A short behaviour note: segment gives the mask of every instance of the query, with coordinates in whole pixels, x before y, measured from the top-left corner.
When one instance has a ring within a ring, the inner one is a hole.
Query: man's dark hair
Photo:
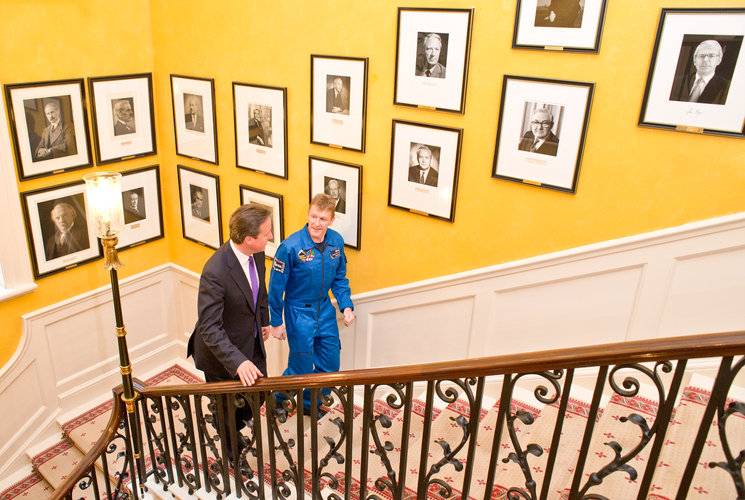
[[[229,222],[230,239],[236,244],[242,243],[246,237],[257,237],[259,233],[261,225],[269,218],[271,214],[270,210],[263,206],[252,204],[245,204],[236,209],[231,216]]]

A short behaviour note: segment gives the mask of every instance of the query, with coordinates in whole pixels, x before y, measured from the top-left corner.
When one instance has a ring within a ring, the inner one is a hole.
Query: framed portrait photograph
[[[326,193],[336,200],[334,219],[329,227],[340,233],[344,239],[345,246],[360,250],[361,222],[362,172],[362,166],[310,156],[309,161],[310,178],[309,187],[309,200],[319,193]]]
[[[726,9],[662,9],[660,17],[638,125],[690,132],[745,137],[745,49],[742,44],[745,33],[745,8]]]
[[[81,181],[21,193],[22,204],[34,276],[36,279],[75,267],[83,263],[97,259],[102,256],[102,249],[87,216],[87,200],[85,192],[85,183]]]
[[[594,89],[594,83],[568,81],[505,75],[503,79],[501,102],[492,177],[575,193]]]
[[[287,179],[288,148],[287,137],[287,88],[253,85],[233,82],[233,91],[236,155],[238,167]]]
[[[88,79],[89,91],[91,100],[96,159],[98,165],[156,154],[156,147],[152,83],[152,73],[92,78]]]
[[[179,192],[181,205],[182,219],[182,229],[184,238],[217,250],[223,242],[219,182],[219,176],[178,165]]]
[[[163,227],[159,167],[155,165],[122,173],[122,201],[125,227],[119,235],[117,249],[123,250],[137,246],[163,237]]]
[[[5,85],[6,102],[19,179],[24,180],[92,166],[83,78],[71,80]]]
[[[268,209],[271,213],[270,217],[272,230],[272,237],[267,243],[265,250],[265,254],[267,258],[273,259],[277,249],[284,238],[283,196],[256,188],[245,185],[239,185],[241,205],[248,204],[253,204],[262,206]]]
[[[454,222],[461,145],[462,141],[462,129],[442,127],[394,120],[392,127],[392,137],[388,205],[418,214]]]
[[[473,9],[398,8],[398,17],[394,104],[463,114],[465,109],[466,88],[473,15]]]
[[[517,48],[598,53],[607,4],[607,0],[518,0],[512,46]]]
[[[311,143],[363,152],[365,151],[365,135],[368,59],[317,55],[311,55]]]
[[[174,123],[177,155],[183,156],[218,165],[218,159],[216,129],[216,115],[214,105],[215,100],[214,91],[214,80],[176,75],[171,75],[171,87],[173,103]]]

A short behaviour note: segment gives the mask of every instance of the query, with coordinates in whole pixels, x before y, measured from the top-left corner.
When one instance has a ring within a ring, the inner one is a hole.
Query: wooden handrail
[[[187,384],[149,387],[143,389],[143,394],[152,397],[185,394],[207,394],[285,390],[300,387],[308,388],[400,382],[407,382],[496,375],[511,373],[531,373],[549,370],[632,363],[664,361],[674,359],[690,359],[741,354],[745,354],[745,330],[723,333],[684,336],[560,349],[441,362],[391,367],[352,370],[332,373],[261,378],[254,386],[244,387],[238,382],[224,382],[204,384]]]
[[[72,472],[68,476],[61,485],[55,489],[50,498],[52,500],[56,500],[63,499],[83,478],[87,472],[99,457],[104,454],[106,448],[114,436],[118,429],[124,412],[124,406],[121,400],[123,389],[121,384],[112,390],[113,394],[113,405],[110,418],[106,427],[94,446],[87,453]],[[92,480],[96,480],[95,476]]]

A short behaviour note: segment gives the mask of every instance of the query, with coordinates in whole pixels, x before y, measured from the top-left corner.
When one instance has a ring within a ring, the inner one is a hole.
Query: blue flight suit
[[[340,367],[340,342],[335,310],[328,295],[331,289],[341,312],[348,307],[354,309],[349,284],[346,274],[346,260],[343,237],[336,231],[328,229],[323,243],[317,244],[312,241],[306,225],[284,240],[276,251],[270,277],[269,294],[270,324],[278,327],[284,321],[290,350],[287,368],[282,375],[292,375],[338,371]],[[310,409],[310,393],[307,389],[304,393],[304,408]]]

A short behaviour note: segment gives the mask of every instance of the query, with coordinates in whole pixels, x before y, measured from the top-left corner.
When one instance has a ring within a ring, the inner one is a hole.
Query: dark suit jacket
[[[254,118],[249,119],[249,142],[255,144],[261,145],[269,147],[268,140],[265,127],[263,122],[258,121]]]
[[[425,185],[432,186],[436,187],[438,182],[438,173],[435,169],[430,167],[430,168],[424,183]],[[420,183],[420,174],[421,170],[418,165],[410,166],[409,171],[408,180],[412,182]]]
[[[87,226],[80,218],[78,220],[69,231],[70,234],[65,244],[58,242],[60,235],[59,231],[55,230],[55,234],[47,239],[45,246],[45,255],[47,260],[65,256],[83,250],[90,248]]]
[[[699,98],[696,102],[703,103],[718,104],[723,105],[725,103],[730,83],[730,81],[716,74],[714,75],[705,87]],[[670,96],[670,100],[679,101],[688,101],[693,86],[695,82],[696,74],[695,72],[674,79]]]
[[[190,112],[185,115],[185,125],[186,129],[199,131],[204,133],[204,126],[203,115],[196,113],[196,123],[192,122],[191,116]]]
[[[555,156],[557,155],[558,145],[559,140],[557,136],[550,132],[549,136],[535,152],[537,153]],[[534,134],[530,130],[525,133],[518,146],[518,149],[524,151],[530,151],[535,138]]]
[[[37,150],[41,148],[46,149],[51,149],[51,152],[41,158],[36,155],[37,151],[34,151],[34,161],[43,160],[67,156],[77,154],[74,127],[70,124],[60,121],[60,125],[52,133],[50,124],[43,131],[41,139],[37,147]]]
[[[198,296],[198,319],[188,344],[187,357],[193,355],[196,366],[213,380],[237,380],[236,373],[239,365],[248,359],[252,361],[262,373],[266,376],[266,355],[260,327],[269,325],[268,297],[265,281],[265,256],[263,252],[254,255],[259,281],[258,307],[254,307],[252,292],[243,270],[228,241],[220,247],[205,264],[200,280]],[[258,339],[253,338],[256,327]],[[256,350],[257,340],[261,350]]]
[[[346,204],[345,199],[340,197],[335,207],[335,212],[344,213],[346,212]]]
[[[342,109],[341,113],[349,114],[349,92],[347,88],[343,86],[340,96],[340,101],[338,104]],[[326,108],[326,112],[331,112],[334,105],[335,95],[335,88],[327,89]]]
[[[125,123],[119,120],[118,119],[114,126],[114,132],[115,136],[124,135],[130,134],[135,132],[134,128],[131,127]]]
[[[138,204],[138,209],[136,210],[126,206],[124,208],[124,220],[125,224],[128,224],[139,221],[145,218],[144,207]]]

